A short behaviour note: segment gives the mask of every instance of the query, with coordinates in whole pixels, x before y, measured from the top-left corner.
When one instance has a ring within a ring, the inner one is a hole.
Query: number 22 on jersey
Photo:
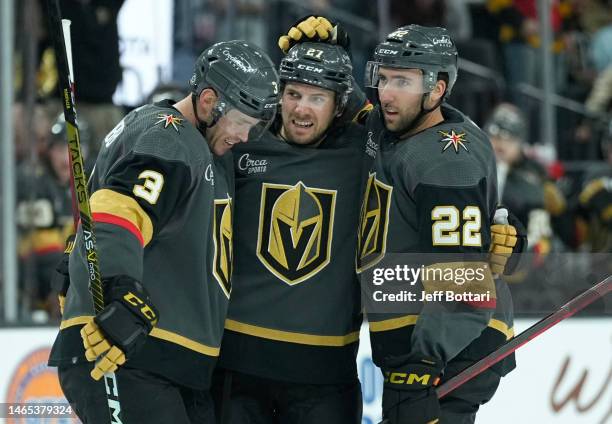
[[[455,206],[436,206],[431,210],[432,228],[432,244],[435,246],[456,246],[460,245],[467,246],[482,246],[481,233],[481,212],[479,208],[475,206],[466,206],[461,213]],[[464,223],[459,231],[461,217]]]

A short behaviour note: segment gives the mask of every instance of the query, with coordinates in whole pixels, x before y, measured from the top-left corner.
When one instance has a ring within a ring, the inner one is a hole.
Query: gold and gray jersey
[[[195,127],[167,102],[140,107],[126,116],[104,140],[89,186],[91,197],[90,201],[102,277],[127,275],[143,283],[159,311],[160,318],[142,350],[129,361],[130,366],[150,370],[180,384],[196,387],[208,387],[212,370],[218,356],[230,292],[231,260],[233,173],[231,156],[217,157],[211,154],[206,141]],[[88,290],[83,244],[88,238],[79,228],[76,246],[70,257],[70,284],[60,333],[53,349],[50,364],[59,365],[84,360],[81,340],[78,331],[93,313],[91,296]]]
[[[357,268],[360,273],[373,267],[390,254],[423,254],[424,260],[432,255],[463,254],[482,254],[481,266],[486,267],[486,256],[490,243],[490,229],[497,202],[496,173],[495,158],[488,138],[474,123],[454,108],[444,105],[442,109],[444,122],[401,141],[384,130],[381,123],[380,109],[376,108],[369,116],[368,128],[379,149],[369,176],[362,208],[357,261]],[[368,311],[374,359],[378,365],[385,356],[412,353],[439,358],[446,363],[470,346],[477,346],[477,350],[489,351],[512,335],[512,306],[509,292],[503,283],[495,282],[487,268],[488,274],[480,290],[491,293],[489,297],[466,302],[458,310],[448,312],[427,301],[418,314],[399,314],[389,315]]]
[[[366,168],[364,154],[364,132],[362,127],[352,124],[328,135],[325,143],[317,148],[300,147],[288,144],[268,132],[260,141],[235,146],[234,154],[236,181],[233,289],[219,363],[222,367],[277,380],[317,384],[348,382],[356,379],[355,359],[361,320],[360,292],[354,269],[354,259],[360,200]]]

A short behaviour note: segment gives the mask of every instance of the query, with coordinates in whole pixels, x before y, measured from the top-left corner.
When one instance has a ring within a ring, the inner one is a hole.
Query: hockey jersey
[[[126,365],[159,374],[176,383],[196,388],[207,388],[218,356],[231,287],[233,174],[231,156],[216,157],[211,152],[199,131],[166,101],[142,107],[128,114],[104,140],[89,186],[101,276],[127,275],[143,283],[159,313],[159,321],[148,337],[144,346]],[[76,246],[70,257],[70,285],[66,299],[65,311],[49,362],[52,366],[85,361],[79,330],[94,312],[88,286],[83,230],[79,228]]]
[[[497,202],[495,158],[490,143],[482,131],[470,120],[454,108],[445,105],[441,108],[445,121],[403,140],[384,130],[380,108],[374,109],[367,118],[368,137],[380,148],[369,176],[362,210],[357,261],[357,270],[362,273],[373,267],[390,254],[422,254],[426,263],[428,255],[447,254],[482,254],[482,267],[486,267],[486,256],[490,243],[490,229]],[[472,360],[479,359],[512,336],[512,305],[509,290],[503,282],[494,280],[489,273],[481,288],[491,293],[489,298],[463,304],[457,309],[451,311],[434,302],[423,302],[419,312],[384,314],[374,310],[367,311],[371,335],[374,362],[380,365],[386,356],[412,353],[439,358],[446,364],[461,353],[463,359]],[[497,370],[504,373],[513,367],[513,358],[497,366]]]
[[[364,153],[364,128],[355,124],[350,124],[330,133],[317,149],[289,145],[269,132],[260,141],[236,146],[234,152],[236,183],[233,289],[219,363],[224,368],[277,380],[313,384],[328,384],[354,382],[357,376],[355,360],[362,317],[359,287],[354,269],[354,260],[360,200],[365,175],[372,159]]]

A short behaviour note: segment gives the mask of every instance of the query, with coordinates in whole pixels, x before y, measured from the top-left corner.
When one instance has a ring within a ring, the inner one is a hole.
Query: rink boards
[[[519,350],[517,357],[518,369],[502,380],[495,398],[481,409],[476,423],[510,424],[518,422],[552,424],[590,424],[607,423],[612,417],[612,318],[576,318],[562,323],[548,331]],[[1,403],[17,403],[41,400],[45,402],[63,402],[55,370],[47,367],[45,362],[56,332],[55,328],[40,327],[36,328],[0,328],[0,395]],[[358,368],[362,384],[364,404],[364,424],[378,424],[382,389],[382,380],[379,372],[370,359],[367,326],[362,327],[362,341],[358,359]],[[516,326],[518,331],[525,329],[535,321],[519,320]],[[55,420],[56,424],[70,420]]]

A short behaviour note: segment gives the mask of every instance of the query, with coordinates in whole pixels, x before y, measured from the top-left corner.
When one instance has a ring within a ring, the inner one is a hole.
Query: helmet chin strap
[[[407,133],[417,127],[424,119],[427,115],[437,109],[443,102],[444,96],[442,96],[434,106],[428,109],[425,108],[425,103],[431,92],[427,92],[422,95],[420,105],[420,110],[416,117],[411,121],[411,123],[404,128],[400,130],[396,131],[389,131],[399,139],[406,138]]]
[[[202,135],[206,136],[206,129],[214,126],[218,122],[219,118],[219,113],[212,113],[212,121],[209,125],[206,121],[201,120],[198,114],[197,103],[196,105],[197,100],[197,96],[192,93],[191,100],[192,100],[192,104],[194,115],[196,119],[197,125],[198,130],[202,133]]]

